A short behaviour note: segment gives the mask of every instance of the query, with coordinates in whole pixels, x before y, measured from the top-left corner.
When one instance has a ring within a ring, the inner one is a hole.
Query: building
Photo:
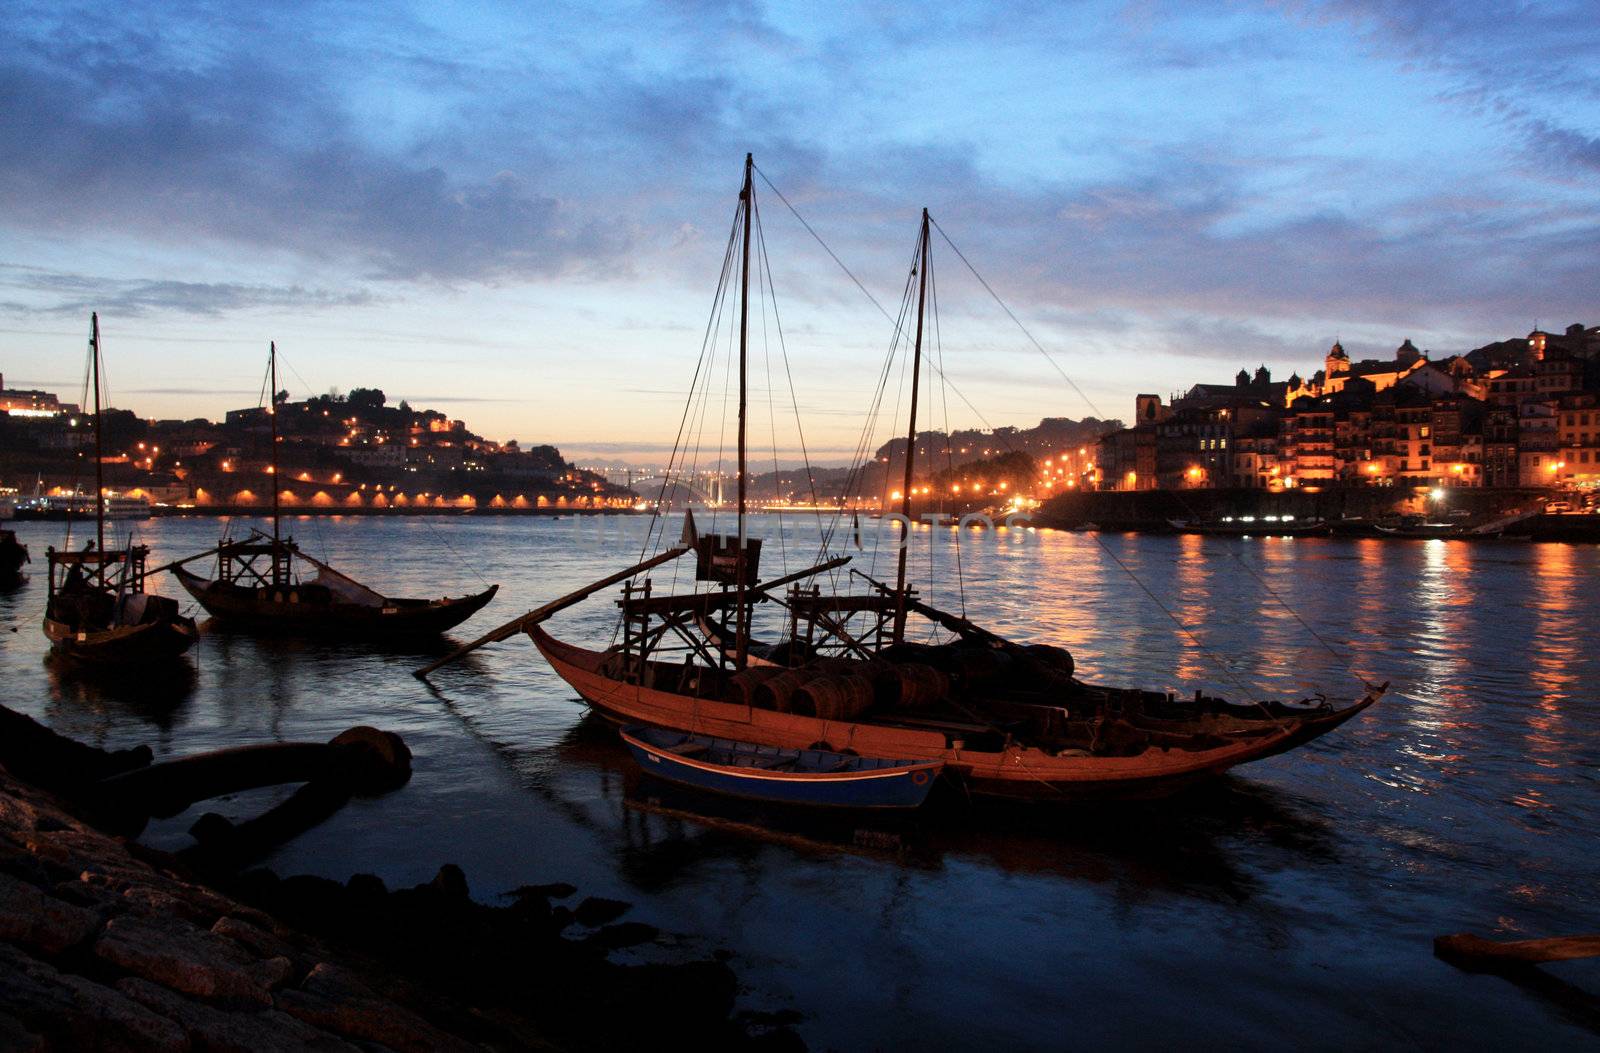
[[[0,411],[12,416],[23,417],[44,417],[53,416],[66,412],[76,412],[76,407],[63,407],[56,395],[39,390],[19,389],[6,389],[4,385],[4,375],[0,373]]]

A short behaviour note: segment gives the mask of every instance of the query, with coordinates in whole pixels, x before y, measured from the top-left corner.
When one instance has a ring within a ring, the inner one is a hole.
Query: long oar
[[[487,644],[502,641],[523,630],[525,626],[542,621],[556,613],[581,601],[596,592],[625,580],[637,574],[680,557],[690,550],[685,547],[677,547],[666,551],[657,556],[614,574],[543,605],[520,616],[441,658],[415,671],[413,675],[420,679],[440,668]]]

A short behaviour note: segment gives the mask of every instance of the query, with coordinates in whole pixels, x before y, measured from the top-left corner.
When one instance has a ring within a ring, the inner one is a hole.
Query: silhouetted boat
[[[753,206],[752,163],[748,158],[734,234],[744,241],[739,327],[738,534],[700,537],[686,516],[682,543],[525,615],[417,672],[424,675],[475,647],[525,630],[541,654],[594,710],[619,725],[643,725],[783,750],[816,750],[936,762],[976,794],[1051,801],[1085,797],[1158,795],[1242,763],[1282,752],[1324,733],[1373,704],[1387,687],[1373,687],[1351,704],[1231,703],[1198,695],[1192,703],[1163,693],[1103,687],[1075,680],[1072,656],[1061,648],[1013,643],[965,618],[923,604],[907,580],[907,548],[899,549],[896,583],[891,586],[860,575],[872,588],[868,593],[827,595],[807,582],[850,561],[846,555],[763,582],[758,575],[761,541],[746,537],[745,359],[748,339],[748,265]],[[622,625],[611,646],[591,650],[555,638],[543,626],[548,617],[629,578],[619,601]],[[916,441],[917,401],[929,277],[929,216],[924,209],[914,276],[917,314],[901,513],[909,523]],[[694,553],[696,581],[713,583],[719,591],[661,595],[642,574]],[[752,610],[770,600],[788,609],[788,639],[765,647],[751,637]],[[914,614],[955,638],[951,644],[931,646],[907,642],[907,620]],[[656,657],[676,648],[682,661]]]
[[[26,545],[20,542],[14,530],[0,528],[0,581],[13,579],[20,575],[22,566],[30,561],[29,551]]]
[[[97,313],[91,317],[91,350],[94,396],[96,488],[95,508],[96,539],[79,552],[47,549],[48,579],[44,631],[55,652],[94,663],[128,665],[176,659],[199,639],[195,621],[182,615],[176,600],[145,593],[147,546],[131,544],[121,551],[105,550],[105,507],[100,392],[100,340]]]
[[[281,535],[278,451],[276,353],[274,342],[269,352],[271,403],[267,413],[271,424],[272,534],[256,530],[246,539],[222,539],[215,548],[167,565],[183,586],[217,621],[249,629],[339,637],[436,635],[455,627],[491,602],[499,585],[458,598],[424,599],[400,598],[384,595],[302,551],[293,539]],[[185,564],[216,555],[218,576],[211,580],[187,570]],[[316,570],[309,579],[298,574],[300,563]]]
[[[915,808],[923,804],[942,766],[938,761],[889,759],[813,749],[788,749],[638,725],[622,728],[620,735],[645,773],[676,783],[711,792],[765,802],[805,806],[866,809]]]

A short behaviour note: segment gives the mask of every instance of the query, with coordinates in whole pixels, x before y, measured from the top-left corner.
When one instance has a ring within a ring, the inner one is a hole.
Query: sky
[[[940,383],[923,418],[930,426],[1032,425],[1045,416],[1129,417],[1135,392],[1168,393],[1264,364],[1278,377],[1315,370],[1335,337],[1356,357],[1388,355],[1406,338],[1441,355],[1542,327],[1600,323],[1600,28],[1592,1],[1492,5],[1416,0],[1253,3],[602,4],[85,3],[0,0],[0,369],[9,385],[79,393],[90,310],[100,312],[112,402],[151,417],[211,417],[258,402],[267,341],[276,340],[294,396],[365,386],[452,414],[491,438],[554,443],[582,463],[658,463],[677,435],[714,300],[746,151],[753,151],[770,286],[759,270],[752,319],[752,427],[773,446],[835,463],[856,448],[894,327],[818,242],[818,237],[892,315],[905,285],[922,206],[933,213]],[[725,444],[726,351],[711,363],[700,442]]]

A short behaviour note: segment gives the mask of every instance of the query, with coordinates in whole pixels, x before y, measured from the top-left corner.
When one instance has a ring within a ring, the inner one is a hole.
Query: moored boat
[[[786,748],[638,725],[621,728],[620,736],[646,774],[705,791],[770,803],[850,809],[914,809],[924,803],[942,766],[939,761],[885,758],[809,748]]]
[[[15,579],[21,572],[22,566],[30,561],[29,551],[26,545],[20,542],[14,530],[0,528],[0,581]]]
[[[1499,538],[1504,531],[1493,527],[1473,527],[1459,523],[1443,522],[1417,522],[1394,525],[1379,525],[1375,528],[1381,536],[1404,539],[1466,540],[1470,539],[1487,540]]]
[[[248,538],[222,538],[215,548],[167,565],[182,585],[219,623],[249,630],[340,638],[392,638],[436,635],[452,629],[486,606],[497,594],[498,584],[466,596],[425,599],[392,597],[379,592],[302,551],[293,538],[282,535],[278,479],[279,440],[275,393],[267,414],[271,424],[272,534],[256,530]],[[209,579],[186,568],[187,563],[216,555],[216,577]],[[269,352],[270,391],[277,393],[275,342]],[[315,572],[307,577],[300,571],[307,566]]]
[[[815,750],[936,762],[974,794],[1041,801],[1161,795],[1238,765],[1286,751],[1325,733],[1374,704],[1388,686],[1371,687],[1349,703],[1230,702],[1198,693],[1192,703],[1166,693],[1100,686],[1077,679],[1073,657],[1060,647],[1012,642],[974,622],[923,603],[907,577],[925,312],[930,298],[930,217],[925,209],[902,315],[914,333],[899,512],[903,532],[892,585],[858,574],[871,588],[865,593],[832,592],[810,583],[851,561],[838,555],[799,572],[760,578],[761,541],[747,536],[746,370],[751,230],[755,209],[749,157],[714,316],[738,319],[737,534],[700,536],[686,516],[681,543],[522,616],[418,672],[422,677],[475,647],[525,631],[542,656],[594,711],[622,727],[641,725],[779,750]],[[558,638],[543,624],[555,614],[623,581],[620,626],[608,647],[588,648]],[[699,592],[657,594],[647,573],[693,553]],[[765,644],[751,631],[754,611],[769,602],[786,609],[783,638]],[[724,313],[723,290],[734,274],[742,275],[738,310]]]
[[[1244,515],[1240,516],[1225,516],[1215,520],[1172,521],[1171,525],[1180,532],[1215,536],[1295,537],[1328,536],[1333,528],[1321,519],[1299,520],[1292,515]]]
[[[199,638],[194,620],[183,615],[174,599],[145,593],[147,546],[130,543],[122,550],[107,550],[105,543],[106,502],[103,481],[104,456],[101,442],[100,369],[101,347],[97,313],[91,317],[91,352],[94,393],[96,488],[94,506],[96,538],[78,552],[47,549],[47,598],[43,629],[55,653],[98,664],[127,666],[171,660],[185,653]]]

